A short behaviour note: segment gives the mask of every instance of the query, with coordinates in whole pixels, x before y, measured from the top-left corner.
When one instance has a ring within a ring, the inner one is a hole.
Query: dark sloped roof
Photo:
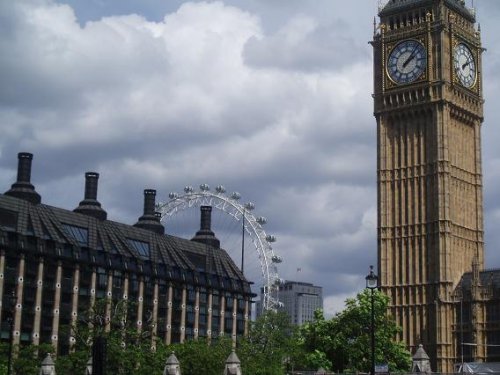
[[[485,362],[487,363],[479,362],[472,362],[463,364],[463,369],[461,369],[464,373],[479,374],[496,374],[500,373],[500,362]]]
[[[434,0],[389,0],[383,8],[379,11],[379,16],[385,16],[402,11],[406,9],[412,9],[418,7],[425,6],[429,6],[433,4]],[[464,1],[460,0],[445,0],[446,5],[468,19],[472,22],[475,22],[475,16],[473,10],[466,7]]]
[[[80,259],[85,261],[88,251],[104,254],[110,259],[115,256],[123,261],[163,265],[189,271],[193,273],[202,274],[208,279],[212,279],[215,274],[222,284],[232,284],[231,288],[251,293],[249,285],[241,272],[224,249],[212,247],[208,245],[172,236],[158,234],[152,231],[109,220],[100,220],[91,216],[43,204],[33,204],[25,200],[3,194],[0,197],[0,238],[8,232],[13,232],[22,236],[30,236],[43,240],[52,241],[62,247],[69,246],[78,249]],[[15,225],[11,224],[15,219]]]
[[[487,270],[484,270],[479,273],[479,277],[481,285],[486,286],[491,286],[495,288],[500,288],[500,269],[491,269]],[[462,287],[468,289],[471,287],[473,276],[472,272],[464,273],[457,287],[459,288]]]

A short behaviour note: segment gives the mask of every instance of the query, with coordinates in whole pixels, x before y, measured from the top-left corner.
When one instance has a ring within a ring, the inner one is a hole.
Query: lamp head
[[[371,265],[370,268],[370,273],[366,276],[365,281],[366,279],[366,287],[369,289],[376,289],[378,286],[378,279],[377,275],[374,274],[373,269],[373,265]]]

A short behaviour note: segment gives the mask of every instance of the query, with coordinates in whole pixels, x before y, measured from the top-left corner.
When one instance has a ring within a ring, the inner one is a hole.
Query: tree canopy
[[[337,372],[368,372],[371,364],[371,296],[370,291],[363,291],[354,298],[346,300],[346,308],[330,319],[325,319],[322,311],[318,309],[313,320],[299,328],[291,325],[289,318],[284,312],[267,312],[251,323],[248,338],[238,338],[236,352],[241,362],[243,374],[262,375],[282,375],[289,370],[316,370],[321,367]],[[98,301],[86,315],[86,319],[67,329],[66,336],[70,335],[76,339],[69,354],[54,356],[58,375],[83,374],[90,355],[93,340],[98,336],[106,339],[106,368],[108,374],[127,375],[149,375],[162,374],[166,359],[173,351],[180,362],[183,375],[197,374],[220,375],[232,348],[233,342],[228,336],[187,341],[182,344],[165,345],[163,341],[152,337],[150,325],[145,321],[141,329],[127,319],[127,310],[135,307],[124,304],[109,305],[110,301]],[[376,363],[388,365],[391,373],[409,370],[411,363],[411,356],[402,343],[393,341],[400,329],[387,314],[388,297],[374,290],[374,313],[376,348]],[[30,345],[16,349],[18,355],[13,364],[13,374],[36,375],[42,359],[53,349],[49,343],[37,347]],[[0,347],[0,375],[6,374],[6,366],[1,365],[7,354],[7,345],[3,343]],[[112,315],[105,312],[112,311]]]
[[[371,364],[371,291],[365,290],[354,298],[346,300],[346,308],[329,320],[325,320],[322,311],[317,311],[314,320],[304,325],[301,329],[302,342],[305,355],[304,362],[313,368],[319,366],[341,372],[369,371]],[[387,309],[389,300],[387,296],[378,291],[374,291],[375,363],[380,364],[388,364],[390,372],[407,371],[411,365],[411,355],[403,343],[394,341],[396,334],[401,330],[387,314]]]

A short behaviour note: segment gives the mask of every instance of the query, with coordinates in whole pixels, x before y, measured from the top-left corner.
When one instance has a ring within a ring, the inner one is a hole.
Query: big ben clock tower
[[[432,371],[451,372],[459,351],[454,331],[454,290],[463,274],[472,270],[473,263],[478,269],[483,269],[483,226],[481,152],[481,125],[483,118],[480,33],[475,27],[475,12],[466,6],[464,0],[388,0],[379,9],[380,24],[374,31],[374,113],[377,121],[378,239],[378,262],[381,290],[390,297],[390,313],[403,329],[399,339],[405,341],[413,353],[420,343],[431,357]]]

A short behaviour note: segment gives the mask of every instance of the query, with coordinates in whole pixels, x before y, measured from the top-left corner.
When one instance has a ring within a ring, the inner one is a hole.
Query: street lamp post
[[[371,369],[370,371],[371,375],[375,375],[375,337],[374,314],[374,291],[378,286],[378,277],[374,274],[373,270],[373,266],[371,264],[370,269],[370,273],[366,277],[366,287],[371,290]]]
[[[10,315],[7,321],[9,325],[9,344],[8,361],[7,374],[10,375],[11,371],[13,340],[14,335],[13,334],[14,321],[15,313],[15,307],[17,302],[17,298],[14,290],[13,290],[9,299],[10,305]]]

